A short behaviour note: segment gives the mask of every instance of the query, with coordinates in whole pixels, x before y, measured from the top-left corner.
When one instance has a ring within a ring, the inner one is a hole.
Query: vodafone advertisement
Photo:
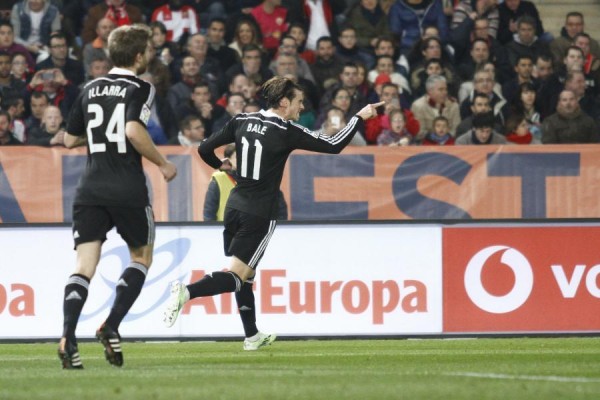
[[[563,226],[539,225],[526,227],[457,227],[443,229],[444,311],[444,333],[538,332],[600,332],[600,252],[598,244],[600,239],[600,226]]]
[[[258,268],[255,286],[258,329],[284,336],[407,335],[442,334],[442,228],[432,225],[404,225],[391,223],[385,224],[279,225]],[[169,283],[178,278],[188,283],[201,278],[205,273],[226,268],[230,261],[223,255],[222,230],[220,226],[195,225],[182,227],[162,226],[157,227],[154,262],[148,274],[144,289],[119,330],[124,337],[214,337],[243,336],[243,331],[233,294],[195,299],[186,304],[175,326],[167,329],[162,322],[162,313],[168,297]],[[0,339],[55,338],[62,334],[62,301],[65,282],[74,269],[75,259],[70,227],[25,227],[0,227]],[[82,338],[90,338],[109,313],[114,294],[114,287],[122,271],[128,265],[129,257],[125,244],[113,231],[109,235],[78,326],[77,335]]]

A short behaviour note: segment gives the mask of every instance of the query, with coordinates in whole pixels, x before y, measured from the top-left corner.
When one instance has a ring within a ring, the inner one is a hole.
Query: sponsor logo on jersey
[[[150,118],[151,112],[150,108],[145,104],[144,104],[142,108],[142,110],[140,114],[140,120],[145,124],[147,124]]]

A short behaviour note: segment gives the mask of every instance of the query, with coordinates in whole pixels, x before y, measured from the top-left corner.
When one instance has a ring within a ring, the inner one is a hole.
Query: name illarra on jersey
[[[91,88],[88,92],[88,98],[90,99],[99,96],[117,96],[125,98],[127,89],[127,87],[124,87],[115,85],[103,86],[105,87],[96,86]]]

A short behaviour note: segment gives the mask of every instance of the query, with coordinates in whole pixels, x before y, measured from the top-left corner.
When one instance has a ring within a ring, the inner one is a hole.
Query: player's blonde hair
[[[144,54],[150,41],[152,36],[152,32],[149,27],[139,24],[118,27],[109,34],[108,43],[109,56],[115,67],[130,67],[134,65],[138,54]]]

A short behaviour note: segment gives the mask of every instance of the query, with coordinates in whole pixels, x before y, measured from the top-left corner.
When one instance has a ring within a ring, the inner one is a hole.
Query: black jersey
[[[237,186],[233,189],[226,206],[242,211],[274,220],[277,214],[277,198],[286,162],[289,155],[295,148],[325,153],[339,153],[350,141],[358,129],[365,127],[361,117],[353,116],[345,128],[332,136],[326,136],[320,131],[311,131],[301,126],[281,118],[271,112],[262,110],[256,113],[240,114],[232,118],[221,131],[202,142],[198,150],[203,160],[213,168],[219,168],[222,163],[213,151],[223,145],[235,142],[236,146],[237,176]]]
[[[145,127],[150,116],[155,90],[151,84],[138,78],[124,70],[115,68],[107,76],[98,78],[86,84],[79,96],[69,116],[67,131],[70,135],[79,136],[87,135],[88,156],[86,168],[80,180],[75,199],[73,204],[92,205],[104,205],[134,207],[145,206],[149,204],[148,192],[140,155],[125,135],[125,124],[130,121],[137,121]]]

